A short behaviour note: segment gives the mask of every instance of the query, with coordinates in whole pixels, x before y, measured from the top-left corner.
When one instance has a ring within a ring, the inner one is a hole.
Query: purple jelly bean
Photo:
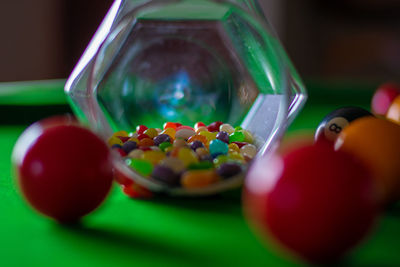
[[[217,171],[218,175],[222,177],[227,178],[234,176],[238,174],[242,171],[241,167],[237,164],[233,163],[223,163],[225,164],[221,164],[217,169]]]
[[[169,135],[167,134],[161,134],[153,138],[154,144],[155,146],[159,146],[161,143],[166,142],[171,142],[171,139]]]
[[[179,183],[180,177],[171,169],[165,166],[161,165],[157,165],[153,170],[152,174],[150,175],[154,178],[170,185],[178,185]]]
[[[133,141],[128,141],[124,143],[122,147],[122,148],[125,152],[127,154],[133,150],[137,148],[137,143]]]
[[[229,134],[226,132],[222,131],[217,134],[216,139],[218,139],[224,142],[225,143],[229,144]]]
[[[190,148],[191,146],[191,149],[195,151],[197,148],[204,147],[204,145],[201,141],[195,140],[197,141],[192,142]]]

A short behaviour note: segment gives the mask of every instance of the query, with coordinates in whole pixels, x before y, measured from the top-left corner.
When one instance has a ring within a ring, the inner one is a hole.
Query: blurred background
[[[264,10],[301,75],[306,81],[311,79],[338,80],[355,80],[377,82],[387,80],[396,80],[400,73],[400,38],[398,30],[400,26],[400,1],[392,0],[339,0],[333,1],[311,0],[294,1],[286,0],[260,0]],[[2,38],[0,45],[0,82],[10,81],[67,78],[113,1],[111,0],[20,0],[18,1],[2,1],[0,12],[0,31]]]

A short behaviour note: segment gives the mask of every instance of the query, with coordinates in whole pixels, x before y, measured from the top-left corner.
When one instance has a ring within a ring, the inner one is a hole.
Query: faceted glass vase
[[[201,121],[207,124],[218,121],[245,128],[254,134],[260,157],[272,150],[306,100],[305,88],[263,13],[257,1],[179,0],[146,1],[142,0],[116,0],[66,83],[65,90],[71,105],[78,118],[106,140],[115,132],[122,130],[132,132],[137,125],[143,124],[149,127],[161,127],[164,122],[173,121],[188,125]],[[154,192],[163,192],[174,195],[197,195],[210,194],[239,186],[242,182],[244,175],[221,181],[205,188],[194,189],[172,188],[154,180],[143,177],[126,166],[122,159],[116,156],[114,161],[117,172]]]

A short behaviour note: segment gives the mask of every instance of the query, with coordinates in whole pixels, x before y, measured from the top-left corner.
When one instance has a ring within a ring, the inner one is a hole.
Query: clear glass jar
[[[78,118],[106,140],[118,130],[132,131],[140,124],[156,128],[168,121],[175,121],[187,125],[192,125],[199,120],[207,124],[215,121],[221,121],[245,128],[254,134],[259,156],[270,152],[305,102],[306,94],[304,86],[259,6],[257,1],[197,0],[165,0],[159,1],[129,0],[116,0],[68,80],[65,89],[72,107]],[[164,192],[175,195],[197,195],[210,194],[238,186],[242,183],[244,175],[219,182],[211,186],[197,189],[173,188],[144,177],[127,167],[121,158],[115,157],[115,169],[137,183],[155,192]]]

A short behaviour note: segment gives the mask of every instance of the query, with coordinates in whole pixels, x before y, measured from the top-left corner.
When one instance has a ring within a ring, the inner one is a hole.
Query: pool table
[[[302,264],[283,257],[268,249],[253,233],[243,217],[241,206],[241,190],[232,191],[216,196],[198,199],[160,197],[152,200],[135,200],[125,197],[116,184],[103,205],[84,219],[80,225],[60,225],[39,215],[29,207],[20,194],[14,179],[10,159],[12,149],[19,135],[32,122],[51,115],[71,112],[65,98],[63,91],[64,80],[10,83],[0,84],[0,171],[0,265],[6,266],[182,266],[297,266]],[[290,127],[286,136],[296,135],[300,132],[312,132],[325,114],[338,107],[346,105],[355,105],[368,108],[371,97],[376,84],[340,82],[309,81],[307,85],[309,92],[309,99],[305,107]],[[400,205],[395,205],[383,214],[371,235],[339,264],[348,266],[400,266]]]

